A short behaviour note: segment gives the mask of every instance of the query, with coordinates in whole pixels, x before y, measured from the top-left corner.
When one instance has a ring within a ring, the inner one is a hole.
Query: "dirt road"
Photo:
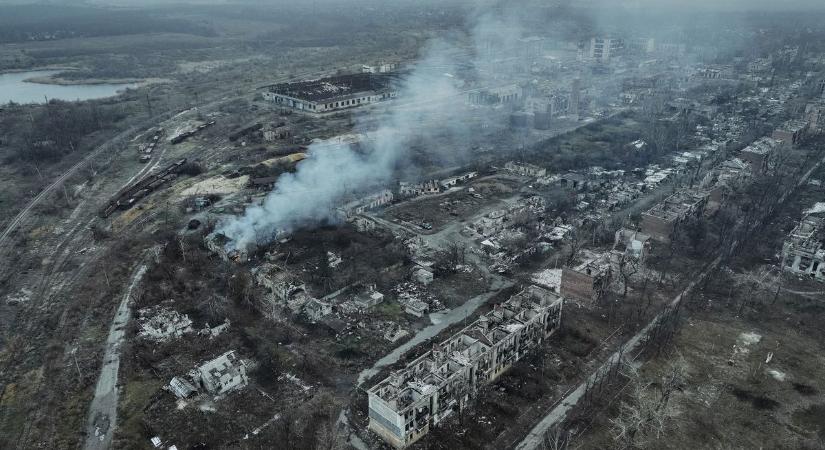
[[[88,415],[86,438],[84,450],[103,450],[111,448],[117,415],[118,395],[117,385],[121,346],[124,340],[126,327],[131,315],[131,296],[134,289],[140,282],[147,269],[146,264],[141,264],[135,271],[121,301],[111,326],[107,340],[102,367]]]

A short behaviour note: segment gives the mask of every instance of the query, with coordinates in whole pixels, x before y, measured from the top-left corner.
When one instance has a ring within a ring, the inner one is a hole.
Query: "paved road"
[[[146,264],[141,264],[135,272],[118,308],[107,339],[102,367],[88,415],[86,439],[83,450],[104,450],[112,448],[112,440],[116,423],[118,399],[118,392],[117,385],[121,348],[125,335],[126,326],[130,318],[131,312],[131,296],[134,289],[140,282],[147,269]]]

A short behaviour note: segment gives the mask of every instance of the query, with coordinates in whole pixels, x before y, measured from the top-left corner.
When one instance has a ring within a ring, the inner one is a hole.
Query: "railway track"
[[[69,219],[65,219],[67,231],[43,243],[43,248],[50,248],[48,262],[35,282],[31,299],[19,313],[13,329],[2,330],[9,335],[23,335],[30,341],[30,345],[46,345],[51,342],[62,343],[64,354],[77,340],[76,328],[68,327],[69,307],[76,300],[60,302],[62,296],[76,287],[78,282],[88,275],[103,251],[90,251],[81,255],[79,251],[92,245],[92,237],[88,230],[89,226],[99,219],[97,208],[90,204],[90,200],[78,206]],[[3,270],[15,270],[6,253],[18,230],[28,225],[33,217],[33,210],[80,170],[106,151],[115,148],[131,135],[173,117],[176,113],[168,112],[156,116],[142,123],[123,131],[82,158],[31,199],[12,220],[8,222],[0,235],[0,255],[4,260],[0,265]],[[14,448],[26,449],[39,446],[35,432],[36,418],[50,415],[43,409],[50,406],[59,393],[47,384],[52,378],[41,376],[32,381],[30,387],[32,404],[29,410],[19,412],[26,415],[23,426],[17,436],[8,436],[7,442]],[[156,175],[149,175],[161,165],[167,145],[163,150],[122,185],[120,191],[138,185],[145,186],[150,178],[156,179]],[[139,233],[142,225],[156,217],[158,213],[152,213],[119,231],[121,236]],[[44,374],[73,369],[62,366],[62,357],[55,363],[46,363],[40,366]],[[51,310],[58,311],[60,315],[54,327],[49,329],[44,325],[43,314]],[[208,109],[236,96],[222,95],[200,106]],[[15,376],[10,367],[0,368],[0,381],[4,381],[8,375]],[[57,435],[57,419],[51,418],[49,435]],[[284,77],[282,81],[310,76],[319,72],[305,72],[292,77]],[[72,270],[65,270],[73,261],[79,265]],[[91,311],[87,311],[84,320],[88,320]],[[40,436],[44,430],[37,430]]]

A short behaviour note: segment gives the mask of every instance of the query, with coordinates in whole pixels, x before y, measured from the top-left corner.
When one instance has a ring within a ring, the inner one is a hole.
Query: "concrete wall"
[[[664,243],[669,243],[674,229],[673,223],[665,220],[661,218],[644,213],[641,218],[641,229],[642,233],[646,234],[656,241]]]
[[[594,280],[592,276],[576,271],[570,268],[563,268],[562,272],[560,288],[560,293],[562,297],[574,299],[586,302],[592,302],[595,296],[594,287]]]

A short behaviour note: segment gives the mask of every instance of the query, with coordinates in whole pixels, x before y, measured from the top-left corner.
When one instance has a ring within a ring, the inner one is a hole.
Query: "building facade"
[[[605,258],[596,258],[585,262],[575,267],[564,267],[562,270],[560,284],[560,293],[565,298],[578,300],[587,303],[595,302],[608,287],[612,278],[612,270],[609,259]]]

